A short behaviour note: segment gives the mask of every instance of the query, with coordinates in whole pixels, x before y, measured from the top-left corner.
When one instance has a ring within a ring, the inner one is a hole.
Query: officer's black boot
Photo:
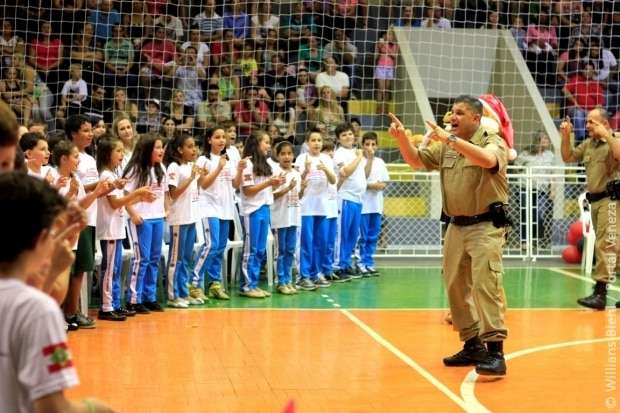
[[[444,365],[449,367],[458,366],[466,366],[475,365],[485,359],[487,355],[487,351],[484,345],[477,336],[465,342],[463,350],[451,356],[444,358],[443,361]]]
[[[481,362],[476,365],[476,373],[480,375],[493,376],[504,376],[507,370],[503,352],[503,341],[496,342],[487,342],[488,354],[484,361]]]
[[[591,295],[577,300],[578,304],[582,305],[582,306],[598,310],[602,310],[605,309],[606,303],[607,286],[606,283],[597,281],[594,287],[594,291]]]

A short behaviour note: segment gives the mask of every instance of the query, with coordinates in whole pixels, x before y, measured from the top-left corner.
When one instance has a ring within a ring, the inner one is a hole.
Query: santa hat
[[[517,153],[514,147],[514,132],[511,119],[504,104],[499,97],[490,94],[480,95],[479,100],[482,104],[484,108],[484,116],[489,117],[497,123],[498,133],[504,140],[509,149],[508,158],[510,160],[516,159]]]

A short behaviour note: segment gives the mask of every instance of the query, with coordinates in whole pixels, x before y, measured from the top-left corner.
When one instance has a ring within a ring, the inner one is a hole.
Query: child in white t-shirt
[[[266,257],[266,245],[270,222],[270,206],[273,202],[272,187],[279,187],[284,181],[284,175],[272,176],[272,170],[267,161],[271,146],[271,139],[267,133],[257,129],[247,138],[244,148],[243,157],[247,159],[247,165],[242,173],[241,184],[241,209],[245,223],[245,243],[242,270],[244,278],[241,287],[240,295],[252,298],[264,298],[270,296],[270,293],[259,288],[258,284],[260,269]]]
[[[0,398],[3,412],[47,412],[58,411],[60,405],[67,411],[111,412],[112,410],[100,402],[92,400],[79,402],[68,400],[63,392],[78,384],[79,380],[67,341],[62,313],[53,299],[41,291],[26,284],[32,274],[46,274],[52,264],[51,258],[58,246],[60,234],[67,229],[59,218],[66,210],[66,202],[48,185],[33,177],[17,172],[0,175],[0,226],[9,235],[0,239]],[[27,226],[19,217],[29,220]],[[54,282],[46,277],[43,283]]]
[[[197,180],[203,170],[194,164],[197,154],[197,150],[194,138],[189,135],[179,135],[169,142],[166,149],[167,175],[171,203],[167,220],[170,227],[170,243],[167,273],[168,283],[168,306],[175,308],[186,308],[190,305],[204,304],[204,300],[189,296],[188,283],[194,243],[196,239],[196,222],[198,218],[198,191]]]
[[[353,148],[355,138],[352,126],[348,124],[341,124],[336,129],[336,136],[338,137],[340,146],[334,153],[334,162],[339,179],[338,199],[340,212],[338,265],[339,269],[337,273],[338,281],[346,281],[352,278],[361,278],[361,274],[354,273],[352,269],[352,255],[359,236],[362,205],[362,197],[366,189],[366,177],[361,163],[363,156],[362,150]]]
[[[19,143],[20,147],[24,153],[25,158],[27,162],[28,174],[45,180],[52,185],[55,180],[55,174],[52,167],[48,165],[50,154],[47,141],[44,136],[37,133],[30,132],[21,136]]]
[[[335,246],[338,233],[338,211],[337,188],[337,182],[332,183],[328,183],[327,192],[326,196],[327,200],[326,231],[326,235],[325,252],[321,261],[321,271],[325,279],[329,281],[339,281],[339,277],[335,276],[334,272]],[[333,162],[334,149],[334,145],[331,139],[323,142],[321,153],[328,156]]]
[[[379,275],[375,268],[373,256],[376,250],[376,246],[380,235],[383,209],[383,192],[389,179],[389,175],[387,169],[383,160],[375,156],[378,140],[377,135],[373,132],[368,132],[363,135],[362,141],[364,156],[362,163],[367,180],[367,188],[363,196],[363,203],[361,219],[361,227],[359,244],[360,256],[360,263],[359,268],[363,276]]]
[[[134,316],[136,312],[127,310],[121,306],[121,285],[120,281],[122,268],[122,241],[126,238],[124,207],[140,201],[148,202],[155,200],[155,195],[148,186],[144,186],[126,195],[121,191],[127,181],[119,179],[115,172],[122,162],[124,154],[123,142],[116,138],[106,138],[99,141],[97,153],[97,167],[101,172],[100,181],[118,182],[116,188],[105,197],[98,198],[96,237],[100,241],[102,257],[100,281],[101,303],[98,315],[99,320],[124,321],[127,316]]]
[[[296,161],[296,166],[306,184],[301,199],[301,227],[300,250],[300,269],[297,287],[304,290],[313,290],[317,287],[327,287],[331,285],[320,272],[324,258],[327,235],[326,217],[329,211],[329,205],[327,196],[329,185],[336,183],[336,176],[333,171],[332,159],[321,152],[323,141],[320,131],[312,130],[307,133],[305,140],[309,151],[299,156]]]
[[[276,174],[284,173],[285,180],[281,186],[274,189],[274,202],[271,206],[272,227],[275,231],[278,250],[277,266],[278,282],[278,292],[287,295],[294,294],[298,291],[292,286],[291,273],[295,255],[297,240],[297,231],[301,224],[300,205],[300,194],[302,186],[301,174],[292,167],[292,162],[294,158],[294,146],[289,142],[283,141],[275,146],[275,153],[280,165],[275,169]]]
[[[128,180],[124,190],[131,192],[143,186],[149,186],[151,191],[155,193],[155,200],[151,203],[139,202],[126,208],[130,218],[130,236],[136,252],[132,263],[127,294],[128,309],[135,311],[139,314],[147,314],[151,311],[164,311],[157,301],[156,291],[164,228],[164,220],[168,206],[168,182],[165,169],[162,164],[164,151],[162,137],[155,135],[144,135],[138,142],[123,175]]]
[[[222,259],[228,241],[231,222],[237,213],[235,203],[235,189],[239,187],[242,172],[246,163],[227,158],[229,153],[226,147],[227,138],[224,129],[220,127],[216,127],[207,131],[204,144],[204,156],[199,157],[196,163],[205,172],[198,181],[200,200],[200,216],[203,225],[205,242],[201,248],[195,263],[190,296],[206,300],[203,288],[205,273],[208,277],[208,296],[215,299],[229,300],[222,284]]]

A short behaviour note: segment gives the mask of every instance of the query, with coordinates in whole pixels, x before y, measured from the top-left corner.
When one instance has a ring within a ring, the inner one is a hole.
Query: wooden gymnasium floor
[[[591,291],[591,283],[575,269],[531,268],[508,268],[504,277],[509,307],[506,319],[510,334],[505,347],[508,360],[508,377],[495,381],[476,377],[471,368],[445,368],[440,359],[460,349],[457,335],[443,320],[446,302],[438,268],[382,268],[382,276],[288,297],[275,295],[263,301],[235,297],[229,302],[211,302],[205,306],[135,317],[123,323],[99,321],[97,328],[70,334],[70,341],[82,383],[68,394],[74,398],[93,396],[107,401],[120,412],[281,412],[292,399],[297,412],[551,412],[603,412],[620,411],[610,403],[618,401],[616,349],[619,340],[615,310],[595,312],[576,307],[575,299]],[[620,299],[620,289],[614,286],[609,295]]]

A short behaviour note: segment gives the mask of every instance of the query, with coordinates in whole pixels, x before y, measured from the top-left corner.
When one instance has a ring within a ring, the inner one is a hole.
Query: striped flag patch
[[[53,344],[43,348],[42,350],[43,356],[47,358],[48,363],[47,368],[49,373],[55,373],[67,368],[73,367],[73,363],[70,352],[65,342],[60,342],[62,343]]]

